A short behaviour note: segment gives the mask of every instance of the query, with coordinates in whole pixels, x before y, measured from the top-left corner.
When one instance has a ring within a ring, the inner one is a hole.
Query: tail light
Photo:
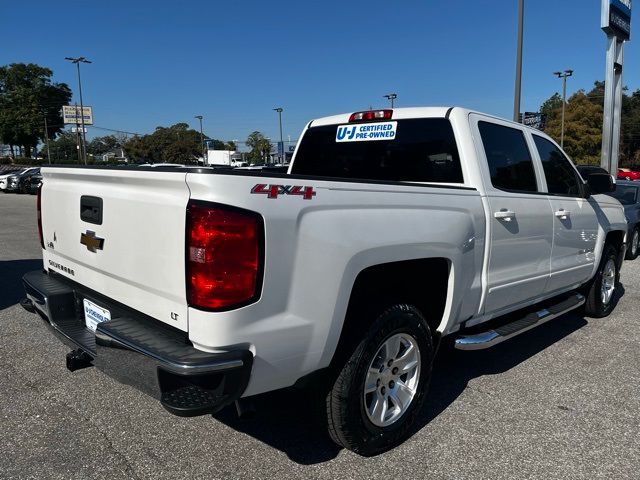
[[[360,112],[356,112],[352,114],[349,119],[349,123],[356,122],[374,121],[381,120],[387,120],[391,119],[393,114],[393,110],[386,109],[384,110],[372,110]]]
[[[40,243],[43,250],[45,248],[44,244],[42,224],[41,203],[42,182],[37,191],[37,221]]]
[[[259,297],[262,278],[264,231],[262,218],[256,213],[217,204],[190,202],[187,209],[187,223],[186,268],[187,294],[189,305],[196,308],[218,311],[239,307],[256,301]]]

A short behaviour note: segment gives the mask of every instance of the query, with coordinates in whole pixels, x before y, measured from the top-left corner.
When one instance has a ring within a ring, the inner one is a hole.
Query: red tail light
[[[45,248],[44,244],[42,224],[41,203],[41,198],[42,184],[38,187],[37,196],[37,222],[39,234],[40,243],[43,250]]]
[[[363,122],[367,121],[388,120],[392,118],[393,110],[386,109],[384,110],[374,110],[352,113],[349,119],[349,122]]]
[[[189,305],[196,308],[211,310],[226,310],[255,302],[259,297],[262,277],[263,225],[262,218],[256,213],[216,204],[190,202],[187,209],[187,235],[186,256],[187,294]]]

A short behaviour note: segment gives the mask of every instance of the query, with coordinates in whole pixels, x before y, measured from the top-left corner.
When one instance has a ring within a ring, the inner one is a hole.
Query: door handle
[[[493,213],[494,217],[499,220],[504,220],[502,221],[508,222],[512,221],[515,217],[515,212],[508,210],[504,209]]]
[[[556,217],[561,219],[564,220],[569,218],[571,212],[563,209],[560,209],[554,213]]]

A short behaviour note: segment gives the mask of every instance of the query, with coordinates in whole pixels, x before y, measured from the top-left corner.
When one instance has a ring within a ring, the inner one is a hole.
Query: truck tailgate
[[[45,268],[68,278],[134,309],[182,330],[187,331],[187,306],[185,288],[185,215],[189,194],[184,172],[166,172],[65,168],[43,168],[43,184],[41,202]]]

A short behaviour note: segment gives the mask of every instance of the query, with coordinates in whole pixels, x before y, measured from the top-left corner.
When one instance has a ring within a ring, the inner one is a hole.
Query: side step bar
[[[586,300],[584,296],[580,294],[575,294],[554,305],[532,313],[514,321],[493,329],[483,332],[475,334],[461,336],[455,340],[455,348],[461,350],[479,350],[489,348],[547,322],[567,312],[577,308],[584,304]]]

